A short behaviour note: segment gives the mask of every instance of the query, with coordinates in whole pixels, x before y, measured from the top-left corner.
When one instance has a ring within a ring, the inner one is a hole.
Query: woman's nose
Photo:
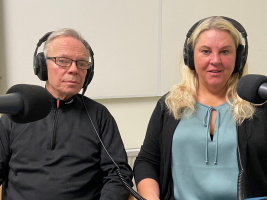
[[[221,64],[221,59],[219,54],[217,53],[212,53],[211,58],[211,64],[216,65]]]

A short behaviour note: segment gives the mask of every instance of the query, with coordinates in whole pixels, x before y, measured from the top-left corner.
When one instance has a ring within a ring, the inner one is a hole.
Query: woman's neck
[[[206,88],[199,88],[197,92],[197,98],[196,100],[201,103],[205,105],[210,106],[217,107],[217,106],[222,104],[226,102],[226,93],[227,89],[214,90],[210,90]]]

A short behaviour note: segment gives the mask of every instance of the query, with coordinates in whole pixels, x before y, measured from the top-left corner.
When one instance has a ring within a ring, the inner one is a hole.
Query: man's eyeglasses
[[[65,67],[69,67],[71,66],[73,61],[76,63],[76,67],[79,69],[84,70],[88,70],[90,68],[91,64],[89,61],[81,60],[73,60],[68,58],[62,57],[46,57],[46,59],[53,59],[56,65],[57,64],[58,66]]]

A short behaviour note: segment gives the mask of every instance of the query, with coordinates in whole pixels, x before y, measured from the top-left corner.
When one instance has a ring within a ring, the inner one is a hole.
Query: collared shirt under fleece
[[[173,135],[179,122],[169,112],[165,102],[166,95],[164,95],[158,102],[151,116],[144,141],[144,142],[134,164],[134,173],[135,181],[137,185],[142,179],[151,178],[158,182],[160,189],[160,200],[170,200],[174,199],[173,184],[171,170],[171,154]],[[237,192],[241,197],[248,198],[264,196],[267,196],[267,102],[261,106],[257,106],[255,115],[253,116],[253,120],[246,120],[239,126],[237,126],[237,135],[238,147],[236,152],[237,154],[237,161],[239,168],[239,174],[237,182]]]
[[[109,153],[120,168],[121,173],[129,184],[132,185],[132,172],[130,167],[127,163],[127,157],[121,137],[116,123],[114,119],[107,109],[102,105],[84,96],[84,101],[96,130],[95,131],[82,102],[82,98],[79,93],[67,101],[59,101],[59,107],[56,106],[56,99],[54,99],[54,106],[49,115],[43,119],[33,122],[25,124],[21,124],[13,123],[5,114],[0,121],[0,182],[3,183],[3,191],[2,195],[4,200],[69,200],[73,199],[78,200],[109,200],[128,199],[129,193],[118,177],[115,166],[104,150],[97,136],[96,131],[98,132]]]

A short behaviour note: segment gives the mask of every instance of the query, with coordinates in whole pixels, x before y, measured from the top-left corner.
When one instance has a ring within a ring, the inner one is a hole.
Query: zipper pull
[[[59,108],[59,104],[60,100],[61,99],[57,98],[57,108]]]

